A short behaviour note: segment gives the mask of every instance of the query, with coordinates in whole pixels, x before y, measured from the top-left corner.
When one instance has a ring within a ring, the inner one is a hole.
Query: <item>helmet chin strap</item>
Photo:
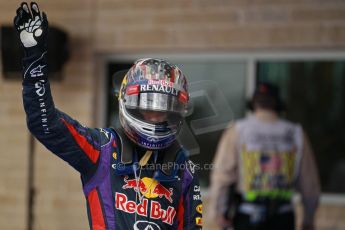
[[[136,183],[136,205],[137,203],[137,198],[139,198],[139,204],[141,204],[144,197],[149,191],[151,187],[154,180],[153,179],[144,194],[141,194],[142,191],[140,191],[140,183],[142,167],[146,165],[148,162],[153,152],[154,151],[148,150],[147,150],[143,157],[140,159],[139,164],[140,169],[139,174],[140,175],[137,175],[135,167],[135,165],[133,165],[134,172]],[[137,212],[135,212],[135,223],[137,220]]]
[[[151,150],[147,150],[143,157],[140,159],[139,164],[141,167],[145,166],[150,158],[153,152]]]

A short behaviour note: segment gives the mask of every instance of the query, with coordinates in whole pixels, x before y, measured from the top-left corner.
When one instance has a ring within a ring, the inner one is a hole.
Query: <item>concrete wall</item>
[[[230,1],[222,0],[195,0],[187,1],[183,0],[169,1],[145,0],[146,1],[132,0],[125,1],[119,0],[97,0],[97,16],[96,20],[97,32],[95,39],[95,49],[105,52],[122,50],[126,52],[130,50],[134,51],[143,50],[197,50],[227,51],[237,49],[279,49],[300,48],[304,49],[311,48],[335,48],[344,46],[345,34],[344,22],[345,16],[344,1],[300,0],[234,0]]]
[[[50,24],[64,28],[70,35],[72,56],[65,68],[63,81],[52,84],[54,98],[57,106],[83,123],[89,125],[95,124],[93,107],[96,100],[94,85],[98,78],[94,66],[95,56],[104,54],[152,52],[226,52],[250,50],[337,50],[345,48],[345,1],[341,0],[215,0],[178,0],[172,1],[150,0],[58,0],[39,1],[41,9],[47,13]],[[27,182],[29,135],[26,128],[21,96],[21,81],[6,81],[0,76],[0,214],[0,229],[25,229],[27,210]],[[36,142],[35,174],[36,178],[35,229],[87,229],[85,204],[78,175],[66,164],[51,154]],[[336,221],[344,218],[344,206],[323,206],[321,229],[341,229],[332,227],[342,222]],[[20,1],[0,0],[0,25],[11,24]]]

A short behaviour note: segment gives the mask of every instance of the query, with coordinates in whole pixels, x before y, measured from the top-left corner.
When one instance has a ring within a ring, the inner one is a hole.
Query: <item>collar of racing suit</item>
[[[160,182],[167,181],[174,181],[178,179],[178,171],[185,164],[186,158],[185,152],[178,143],[179,142],[175,141],[166,149],[152,152],[155,159],[159,158],[161,160],[154,162],[155,170],[153,174],[153,178]],[[136,148],[132,141],[127,137],[122,129],[113,129],[112,127],[111,131],[117,139],[117,152],[116,167],[115,171],[117,175],[125,175],[134,174],[134,171],[138,171],[140,167],[138,161],[139,156],[138,148]]]

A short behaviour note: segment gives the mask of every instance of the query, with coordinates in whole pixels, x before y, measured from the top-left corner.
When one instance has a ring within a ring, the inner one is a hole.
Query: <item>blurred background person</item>
[[[210,216],[216,219],[219,226],[224,229],[232,227],[236,230],[254,229],[273,230],[290,230],[295,229],[294,207],[291,201],[296,189],[301,195],[304,209],[303,222],[303,230],[314,229],[314,216],[318,205],[320,190],[319,178],[312,150],[308,140],[301,126],[280,118],[278,114],[282,111],[283,106],[279,93],[279,89],[270,83],[258,83],[250,104],[253,114],[246,118],[237,121],[225,131],[220,141],[214,160],[214,169],[211,175],[210,200],[211,204]]]

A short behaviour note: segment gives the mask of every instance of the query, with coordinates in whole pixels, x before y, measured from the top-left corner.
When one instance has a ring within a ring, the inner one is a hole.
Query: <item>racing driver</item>
[[[202,229],[202,206],[199,183],[195,171],[195,166],[187,157],[187,152],[178,143],[176,139],[182,123],[189,97],[186,78],[179,68],[163,60],[150,58],[137,60],[124,77],[119,94],[119,116],[121,128],[116,130],[112,128],[90,128],[83,126],[66,114],[57,109],[54,105],[49,85],[47,59],[47,41],[48,23],[46,14],[40,12],[37,4],[33,2],[30,4],[23,2],[17,10],[14,24],[24,50],[23,67],[23,98],[28,128],[35,137],[52,152],[75,168],[81,175],[83,190],[86,200],[90,229],[137,229]]]

